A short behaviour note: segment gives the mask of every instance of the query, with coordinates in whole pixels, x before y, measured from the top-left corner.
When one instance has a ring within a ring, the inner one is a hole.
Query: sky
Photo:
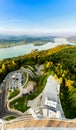
[[[24,33],[44,33],[61,32],[76,32],[76,0],[0,0],[0,33],[15,33],[19,34]]]

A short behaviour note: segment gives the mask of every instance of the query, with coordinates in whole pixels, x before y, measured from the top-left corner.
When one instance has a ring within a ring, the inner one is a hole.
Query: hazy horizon
[[[30,36],[35,37],[40,37],[44,36],[45,37],[50,36],[61,37],[65,37],[76,36],[76,32],[56,32],[46,33],[48,32],[44,33],[43,32],[41,33],[37,32],[33,33],[35,32],[31,33],[30,32],[28,33],[18,33],[14,32],[10,33],[7,31],[8,32],[3,32],[5,33],[0,32],[0,38],[2,36],[6,37],[4,36],[9,36],[7,37],[12,36],[23,36],[32,37]]]

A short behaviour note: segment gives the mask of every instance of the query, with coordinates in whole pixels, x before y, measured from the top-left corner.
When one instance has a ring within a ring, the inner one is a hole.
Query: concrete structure
[[[28,106],[29,106],[35,111],[37,110],[35,109],[38,109],[39,113],[34,112],[36,113],[34,114],[36,114],[38,118],[40,117],[40,119],[43,118],[41,119],[46,118],[63,118],[62,114],[62,110],[60,106],[61,106],[59,99],[59,96],[58,95],[60,91],[60,86],[57,79],[56,81],[53,77],[54,76],[49,76],[47,80],[47,82],[43,91],[38,97],[31,101],[29,101]],[[38,117],[38,114],[41,115],[39,116]]]
[[[43,108],[43,116],[46,117],[48,116],[48,109]]]
[[[30,108],[29,111],[32,115],[34,119],[37,119],[37,115],[36,114],[32,108]]]
[[[5,129],[3,130],[11,129],[9,130],[13,130],[13,128],[19,130],[20,130],[21,127],[21,129],[22,130],[22,128],[26,128],[28,130],[28,127],[30,127],[30,130],[33,130],[33,127],[35,127],[35,129],[38,128],[40,130],[40,128],[41,126],[41,130],[42,130],[45,126],[45,130],[48,129],[46,127],[50,127],[48,128],[50,130],[52,128],[52,130],[53,130],[53,128],[57,128],[57,130],[63,130],[61,129],[65,130],[62,128],[66,128],[64,129],[66,130],[66,129],[68,126],[68,129],[67,130],[71,130],[69,129],[72,128],[72,130],[74,130],[75,127],[76,129],[76,120],[61,120],[57,119],[59,120],[55,119],[49,119],[51,120],[47,119],[43,120],[44,119],[41,120],[37,119],[39,120],[35,119],[37,120],[33,119],[30,120],[29,118],[27,121],[26,117],[22,119],[19,119],[21,120],[16,119],[12,121],[6,122],[5,125]]]
[[[57,102],[50,100],[47,98],[45,100],[45,105],[55,108],[56,108],[57,104]]]
[[[56,117],[59,118],[61,118],[61,115],[60,111],[57,111],[56,113]]]
[[[51,110],[47,110],[49,111],[48,116],[50,118],[56,118],[56,112],[55,112]]]
[[[42,109],[43,111],[43,118],[51,118],[49,119],[54,118],[55,119],[56,118],[60,118],[60,117],[59,113],[52,110],[50,109],[44,108]]]
[[[47,98],[48,97],[45,98],[44,107],[42,109],[43,113],[43,117],[46,118],[57,118],[57,107],[56,109],[57,105],[57,102]]]

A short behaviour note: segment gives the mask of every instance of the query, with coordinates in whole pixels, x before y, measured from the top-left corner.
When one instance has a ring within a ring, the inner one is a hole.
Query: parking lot
[[[23,85],[24,81],[24,77],[23,72],[18,71],[20,72],[15,72],[10,76],[9,85],[9,90],[12,91],[17,88],[19,88]]]

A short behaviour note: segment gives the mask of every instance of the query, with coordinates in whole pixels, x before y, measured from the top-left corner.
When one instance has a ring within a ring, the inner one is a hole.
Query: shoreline
[[[9,44],[11,43],[4,44],[0,43],[0,49],[5,48],[9,48],[21,45],[26,45],[31,43],[19,43],[15,44],[17,43],[13,43]]]
[[[40,42],[27,42],[23,43],[25,42],[15,43],[5,43],[7,44],[3,43],[0,43],[0,49],[5,48],[9,48],[21,45],[25,45],[32,44],[35,46],[41,46],[47,44],[49,42],[42,42],[38,41]],[[53,43],[56,41],[49,41]]]
[[[8,47],[8,45],[6,48],[2,48],[5,46],[0,47],[0,60],[4,59],[9,58],[20,56],[31,53],[32,50],[40,50],[38,51],[47,50],[53,48],[56,46],[61,45],[75,45],[76,47],[76,44],[70,43],[65,40],[67,39],[57,38],[53,39],[55,40],[54,44],[53,42],[47,42],[46,44],[37,46],[34,45],[34,42],[29,43],[31,42],[29,42],[24,44],[24,41],[22,44],[22,42],[18,44],[14,44],[13,42],[13,46],[11,43],[11,46]]]

